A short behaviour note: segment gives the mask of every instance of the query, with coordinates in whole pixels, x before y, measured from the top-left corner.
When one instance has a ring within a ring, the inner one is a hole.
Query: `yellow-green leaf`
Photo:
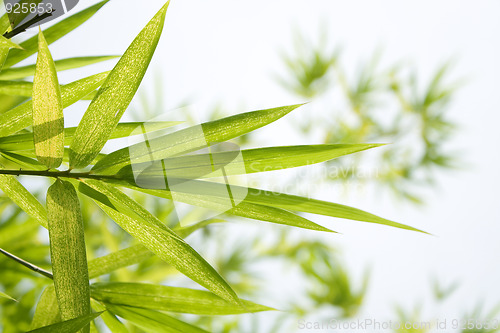
[[[164,6],[138,35],[118,62],[93,100],[84,115],[76,131],[74,140],[70,146],[70,168],[82,168],[91,163],[104,146],[120,119],[132,100],[144,76],[162,33],[168,2]]]
[[[63,107],[65,108],[75,103],[83,98],[100,86],[107,76],[109,72],[104,72],[81,79],[61,87],[61,95]],[[10,110],[0,115],[0,136],[6,136],[17,132],[31,125],[33,120],[32,113],[33,104],[31,100]]]
[[[90,301],[89,284],[83,224],[79,201],[75,190],[71,183],[57,179],[47,192],[47,206],[51,261],[55,288],[62,320],[67,320],[90,315]],[[88,326],[81,332],[90,332]]]
[[[7,57],[10,49],[13,48],[21,49],[21,47],[10,40],[4,37],[0,34],[0,71],[1,71]]]
[[[33,320],[31,326],[32,330],[53,324],[61,321],[54,285],[52,284],[45,288],[43,292],[37,305]]]
[[[64,153],[64,119],[62,102],[60,88],[54,63],[46,41],[41,30],[39,32],[39,49],[33,85],[33,131],[35,151],[38,160],[49,168],[58,168],[62,162]]]

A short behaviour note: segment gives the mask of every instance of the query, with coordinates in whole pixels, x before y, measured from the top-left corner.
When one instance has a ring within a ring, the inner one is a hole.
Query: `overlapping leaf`
[[[125,305],[134,307],[165,311],[196,314],[203,315],[225,315],[274,310],[274,309],[248,301],[241,300],[242,306],[236,305],[225,300],[207,291],[192,289],[141,283],[127,283],[111,282],[109,283],[96,283],[91,286],[92,297],[100,301],[114,305]]]
[[[77,102],[99,87],[105,79],[109,72],[105,72],[84,78],[63,86],[61,86],[61,98],[63,107],[65,108]],[[33,106],[32,100],[25,103],[0,115],[0,137],[13,134],[31,125],[32,125],[32,116],[31,114]]]
[[[64,151],[64,119],[60,88],[56,70],[48,46],[41,30],[39,31],[39,49],[33,85],[33,96],[32,100],[33,108],[33,136],[36,156],[38,160],[49,168],[58,168],[62,162]]]

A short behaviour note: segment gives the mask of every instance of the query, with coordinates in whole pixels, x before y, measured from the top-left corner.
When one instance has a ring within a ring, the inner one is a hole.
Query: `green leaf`
[[[86,327],[88,327],[92,320],[98,317],[102,313],[94,313],[76,318],[58,323],[52,325],[39,328],[30,331],[27,333],[72,333],[79,332]]]
[[[142,170],[139,177],[147,177],[150,182],[164,182],[170,178],[194,179],[220,177],[220,172],[214,172],[222,169],[225,175],[236,175],[285,169],[324,162],[335,158],[379,146],[375,144],[322,144],[318,145],[312,145],[273,147],[242,150],[240,159],[238,151],[217,152],[208,154],[193,154],[177,157],[168,158],[151,162],[145,162],[142,168],[139,164],[135,170]],[[133,168],[123,167],[117,174],[123,178],[134,178]]]
[[[125,306],[121,306],[107,304],[107,309],[119,316],[129,321],[146,332],[155,333],[206,333],[208,332],[190,324],[186,323],[166,314],[156,311],[149,310]]]
[[[4,37],[0,34],[0,73],[2,70],[3,66],[11,48],[14,48],[21,49],[21,47],[10,40]]]
[[[17,300],[16,300],[10,296],[2,292],[0,292],[0,298],[4,298],[17,302]]]
[[[49,45],[72,31],[92,17],[102,6],[108,2],[108,0],[104,0],[86,9],[66,18],[59,22],[44,30],[44,35]],[[16,64],[34,54],[38,51],[38,40],[37,35],[19,44],[24,50],[13,50],[9,55],[5,63],[5,68],[11,67]]]
[[[33,87],[33,83],[24,81],[0,81],[0,94],[7,95],[27,97],[32,97]]]
[[[162,32],[166,13],[169,1],[164,6],[146,26],[131,44],[112,71],[85,113],[78,127],[73,141],[70,147],[70,168],[82,168],[88,165],[101,150],[132,100],[144,76],[157,45]]]
[[[61,87],[61,96],[63,107],[65,108],[77,102],[100,86],[107,76],[108,72],[105,72],[84,78]],[[31,125],[32,125],[32,112],[33,104],[31,100],[0,115],[0,137],[13,134]]]
[[[120,56],[90,56],[86,57],[77,57],[58,60],[54,62],[57,72],[83,67],[94,64],[113,59],[114,59]],[[0,80],[16,80],[25,78],[34,75],[35,69],[35,65],[27,65],[29,66],[15,67],[10,68],[3,70],[0,74]],[[18,80],[13,82],[19,82]],[[4,82],[0,82],[1,85]],[[31,97],[31,94],[27,95]]]
[[[237,305],[228,302],[210,292],[200,290],[141,283],[128,283],[111,282],[107,283],[98,283],[92,284],[91,289],[92,297],[103,302],[115,305],[123,305],[142,308],[165,311],[203,315],[226,315],[265,311],[274,310],[274,309],[245,300],[241,300],[241,305]]]
[[[98,302],[92,299],[91,301],[91,305],[95,312],[103,312],[100,317],[103,321],[109,330],[113,333],[129,333],[129,332],[125,325],[113,314],[108,311],[106,311],[107,309],[102,305]]]
[[[180,124],[182,122],[168,121],[162,122],[131,122],[119,123],[111,135],[109,139],[115,139],[127,137],[137,134],[135,130],[139,127],[145,125],[145,133],[150,133]],[[0,137],[0,150],[5,151],[14,151],[31,150],[34,146],[32,133],[26,133],[22,134],[18,134],[5,137]],[[64,128],[64,144],[69,145],[73,139],[76,127]]]
[[[139,204],[114,187],[97,180],[81,180],[78,190],[93,199],[114,221],[157,256],[175,267],[180,272],[221,297],[233,303],[238,304],[238,297],[227,283],[210,264],[205,261],[192,247]]]
[[[154,255],[149,249],[142,245],[136,245],[111,253],[110,254],[93,259],[88,262],[89,275],[90,279],[98,277],[105,274],[108,274],[118,269],[138,263],[147,259]]]
[[[39,32],[39,49],[33,86],[33,135],[36,155],[38,160],[50,169],[59,167],[62,162],[64,153],[64,119],[60,88],[54,63],[45,39],[41,30]]]
[[[139,263],[155,255],[143,245],[139,244],[99,257],[93,259],[88,262],[89,274],[90,279],[106,274],[108,274],[118,269],[135,264]],[[216,219],[212,219],[203,221],[193,225],[173,229],[173,231],[181,237],[184,238],[188,236],[195,231],[210,224],[215,223],[225,222],[224,220]]]
[[[47,170],[46,166],[35,159],[26,156],[22,154],[18,154],[11,152],[6,151],[2,151],[1,156],[5,158],[4,164],[6,165],[6,169],[15,169],[15,168],[31,170],[41,170],[39,171]]]
[[[47,229],[47,214],[45,209],[41,203],[17,180],[15,176],[7,175],[0,175],[0,188],[4,193],[8,197],[24,211],[30,216],[36,220],[43,226]]]
[[[252,188],[242,188],[232,185],[231,188],[237,191],[249,191],[244,200],[236,208],[241,206],[244,203],[248,203],[271,208],[276,208],[283,209],[285,213],[287,210],[341,218],[385,225],[408,230],[424,232],[418,229],[399,223],[382,218],[370,213],[351,207],[339,204],[298,196]],[[190,180],[191,184],[190,189],[193,190],[189,193],[182,193],[176,192],[175,199],[190,204],[198,205],[202,202],[188,202],[189,198],[209,200],[215,202],[226,195],[227,192],[225,184],[195,180]],[[145,189],[129,185],[124,185],[136,190],[163,198],[172,199],[171,191],[167,190],[163,190]]]
[[[58,302],[62,319],[65,320],[90,315],[90,302],[89,283],[84,235],[84,229],[78,196],[72,184],[58,179],[49,189],[47,193],[47,202],[48,224],[53,277]],[[84,331],[89,332],[89,325]]]
[[[32,330],[60,322],[61,320],[60,314],[55,291],[54,285],[52,284],[45,288],[43,292],[37,305],[33,320],[31,326]]]
[[[115,174],[122,168],[133,163],[137,163],[150,162],[150,157],[152,153],[155,160],[158,160],[201,149],[213,143],[223,142],[250,132],[269,124],[279,119],[303,104],[255,111],[235,115],[188,128],[150,140],[147,147],[141,143],[115,151],[104,158],[97,163],[92,170],[96,172],[110,174]],[[133,156],[129,155],[132,150]]]

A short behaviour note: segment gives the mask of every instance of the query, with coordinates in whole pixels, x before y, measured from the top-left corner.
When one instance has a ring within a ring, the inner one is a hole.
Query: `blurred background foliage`
[[[384,68],[379,65],[383,53],[375,52],[369,61],[363,63],[355,73],[342,65],[342,52],[340,48],[328,48],[329,39],[325,33],[316,46],[296,32],[294,51],[282,55],[282,61],[288,75],[276,79],[278,83],[291,94],[307,100],[321,100],[321,114],[292,124],[306,136],[321,133],[322,143],[393,143],[371,163],[378,171],[370,178],[357,179],[357,170],[367,162],[363,154],[331,161],[327,167],[335,167],[347,171],[319,180],[336,182],[369,181],[381,189],[390,189],[395,195],[417,205],[424,202],[419,189],[437,184],[437,172],[458,168],[459,159],[446,148],[447,141],[457,129],[446,112],[460,83],[449,80],[451,66],[447,63],[437,69],[430,82],[422,84],[415,67],[403,62]],[[297,330],[297,318],[312,318],[326,321],[334,317],[340,320],[356,318],[362,308],[370,283],[370,269],[366,268],[364,276],[352,276],[343,260],[340,249],[333,245],[315,240],[296,239],[287,229],[280,229],[281,236],[272,242],[263,242],[260,235],[250,236],[229,244],[228,230],[222,225],[202,228],[190,242],[195,248],[204,249],[205,255],[241,296],[256,296],[261,288],[262,262],[294,268],[290,272],[302,280],[290,302],[293,306],[278,314],[274,324],[270,326],[254,315],[246,322],[235,316],[215,317],[173,314],[212,332],[248,332],[256,333],[289,332]],[[3,256],[0,256],[0,313],[3,325],[2,332],[21,332],[29,329],[34,307],[40,296],[37,291],[48,283],[47,279],[36,274]],[[0,247],[45,269],[50,269],[47,234],[40,233],[38,223],[30,218],[3,196],[0,196]],[[82,202],[89,259],[97,257],[133,245],[133,239],[90,202]],[[153,256],[140,263],[98,278],[99,282],[120,280],[159,283],[176,281],[179,275],[171,266]],[[163,83],[157,80],[154,93],[140,95],[134,104],[134,113],[142,119],[156,116],[158,110],[165,110]],[[173,227],[178,223],[173,202],[135,193],[133,197],[161,220]],[[458,288],[457,284],[443,287],[435,280],[431,286],[437,303],[443,302]],[[394,320],[422,320],[418,304],[410,311],[395,307]],[[479,305],[469,313],[464,313],[464,318],[492,319],[500,312],[495,308],[485,315]],[[3,95],[0,113],[21,102],[23,98],[14,98]],[[251,145],[254,134],[237,139],[240,145]],[[223,108],[217,107],[210,113],[209,118],[217,118],[225,113]],[[144,332],[140,328],[127,323],[128,332]],[[466,330],[463,332],[497,332],[498,330]],[[102,326],[92,326],[94,332],[102,331]],[[418,332],[414,330],[399,330],[396,332]]]

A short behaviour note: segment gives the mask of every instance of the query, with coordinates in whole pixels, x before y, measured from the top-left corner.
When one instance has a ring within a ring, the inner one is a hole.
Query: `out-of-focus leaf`
[[[154,255],[152,252],[142,245],[136,245],[93,259],[88,262],[89,276],[91,279],[102,275],[110,273],[120,268],[121,268],[138,263],[147,259]]]
[[[120,56],[90,56],[88,57],[79,57],[57,60],[54,62],[57,72],[83,67],[116,58]],[[10,68],[3,70],[0,74],[0,80],[16,80],[26,78],[34,75],[35,65],[27,65],[29,66],[15,67]],[[4,82],[0,82],[0,91],[2,91],[1,88]],[[19,82],[18,80],[13,82]],[[25,83],[24,81],[19,83]],[[30,94],[26,96],[32,96]]]
[[[145,124],[146,133],[150,133],[178,125],[181,122],[173,122],[166,121],[164,122],[150,122],[146,123],[142,122],[131,122],[119,123],[111,135],[109,139],[116,139],[138,134],[135,131],[136,128]],[[34,146],[33,141],[33,135],[30,133],[25,133],[23,134],[17,134],[5,137],[0,137],[0,150],[9,151],[32,150]],[[76,127],[64,128],[64,144],[69,145],[75,133]]]
[[[33,320],[31,326],[32,330],[46,326],[54,324],[61,321],[56,295],[54,285],[48,285],[43,292],[37,305]]]
[[[101,160],[94,166],[93,171],[101,173],[111,174],[115,174],[123,167],[135,163],[150,162],[152,153],[155,160],[159,160],[170,157],[204,148],[212,143],[223,142],[250,132],[269,124],[281,118],[301,105],[288,106],[243,113],[213,121],[201,124],[201,131],[200,125],[191,127],[166,135],[153,139],[149,141],[147,147],[142,144],[138,144],[118,150],[110,154]],[[133,159],[130,155],[130,151],[133,151]]]
[[[163,29],[165,17],[169,2],[162,8],[140,33],[126,51],[112,71],[85,113],[75,133],[74,139],[70,147],[70,168],[81,168],[87,166],[101,150],[132,100],[145,74],[157,45]]]
[[[87,315],[76,318],[58,323],[52,325],[39,328],[30,331],[27,333],[73,333],[77,332],[82,329],[83,329],[89,325],[91,321],[98,317],[102,313],[93,313]]]
[[[208,262],[203,259],[194,249],[143,207],[113,186],[94,180],[81,180],[79,191],[90,197],[119,225],[161,259],[169,263],[186,276],[223,298],[235,304],[239,304],[239,300],[235,293],[227,283]]]
[[[41,203],[17,180],[15,176],[9,175],[0,175],[0,188],[4,193],[8,197],[30,216],[39,222],[42,226],[47,227],[47,214],[45,209]]]
[[[44,34],[48,44],[51,44],[75,29],[94,15],[103,5],[110,0],[105,0],[83,10],[73,15],[68,17],[61,21],[44,30]],[[13,50],[9,55],[5,63],[5,67],[11,67],[23,60],[36,53],[38,49],[38,42],[37,35],[19,44],[24,50]]]
[[[208,333],[206,331],[177,319],[161,312],[144,309],[125,306],[119,305],[121,306],[107,304],[107,309],[119,316],[131,322],[136,326],[150,333]]]
[[[57,179],[47,192],[47,203],[48,225],[50,244],[50,251],[55,289],[62,319],[67,320],[90,315],[90,295],[83,222],[77,193],[71,183]],[[89,332],[89,326],[82,331]]]
[[[33,132],[35,151],[38,160],[50,169],[59,167],[62,162],[64,151],[64,119],[60,88],[54,63],[45,39],[41,30],[39,32],[39,49],[33,86]]]
[[[125,305],[134,307],[165,311],[196,314],[203,315],[223,315],[247,313],[274,310],[274,309],[245,300],[241,300],[241,305],[237,305],[228,302],[212,293],[201,290],[140,283],[127,283],[112,282],[108,283],[96,283],[91,286],[92,297],[100,301],[116,305]]]
[[[71,83],[61,87],[61,96],[63,107],[65,108],[77,102],[101,85],[109,72],[105,72],[88,77]],[[0,115],[0,136],[6,136],[17,132],[31,125],[32,125],[32,112],[33,104],[31,100]]]
[[[18,300],[16,300],[10,296],[2,292],[0,292],[0,298],[4,298],[14,301],[18,302],[16,301]]]

